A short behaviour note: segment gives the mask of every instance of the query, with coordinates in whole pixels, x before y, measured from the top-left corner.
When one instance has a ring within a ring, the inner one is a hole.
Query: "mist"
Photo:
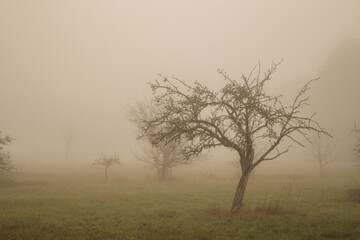
[[[112,1],[0,1],[0,87],[1,131],[17,139],[9,146],[14,161],[23,170],[44,168],[49,170],[56,166],[76,164],[90,165],[99,154],[117,152],[121,156],[124,166],[138,163],[131,152],[137,150],[136,128],[128,119],[128,105],[145,98],[151,98],[151,92],[147,82],[157,79],[157,74],[172,75],[189,82],[196,80],[212,88],[222,87],[223,82],[216,72],[218,68],[223,69],[236,79],[249,72],[260,61],[264,70],[274,62],[284,59],[268,91],[292,99],[298,90],[309,80],[318,77],[322,78],[313,85],[310,111],[316,111],[322,124],[341,140],[349,136],[354,123],[360,120],[358,71],[360,35],[360,3],[356,1],[190,1],[173,2],[165,1],[148,2]],[[211,154],[210,161],[200,163],[205,165],[215,161],[224,166],[221,156],[231,159],[233,155],[220,148]],[[292,160],[280,163],[290,168],[294,164],[300,164],[305,155],[301,149],[284,158]],[[69,131],[74,135],[66,158],[66,136]],[[346,165],[351,155],[346,153]]]
[[[0,0],[0,239],[132,239],[228,239],[360,239],[360,107],[360,0],[252,0],[139,1],[121,0]]]

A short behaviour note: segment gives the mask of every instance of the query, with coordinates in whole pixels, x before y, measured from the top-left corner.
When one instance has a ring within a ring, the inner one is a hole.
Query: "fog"
[[[268,92],[284,95],[285,100],[293,98],[298,90],[310,79],[321,77],[312,86],[309,112],[318,112],[317,119],[339,142],[340,160],[335,164],[340,171],[350,168],[351,150],[351,130],[356,120],[360,123],[360,71],[360,1],[339,1],[333,0],[311,1],[165,1],[100,1],[90,0],[38,1],[0,0],[0,131],[15,138],[9,147],[14,163],[23,171],[38,169],[49,171],[74,164],[91,167],[92,162],[102,153],[109,154],[116,152],[121,156],[123,167],[139,165],[132,153],[139,148],[136,139],[137,129],[128,119],[128,105],[145,98],[151,98],[151,92],[147,83],[156,79],[158,73],[170,76],[174,75],[189,82],[196,80],[212,88],[222,87],[223,81],[217,73],[218,68],[224,69],[234,78],[240,78],[242,73],[247,73],[260,61],[264,71],[274,61],[284,59],[269,87]],[[277,162],[263,164],[271,170],[271,164],[281,164],[286,173],[307,172],[316,173],[304,150],[297,147]],[[218,164],[229,170],[228,163],[235,156],[220,147],[210,155],[208,160],[201,161],[194,167],[207,166],[214,171],[214,166]],[[66,137],[69,132],[74,135],[66,158]]]

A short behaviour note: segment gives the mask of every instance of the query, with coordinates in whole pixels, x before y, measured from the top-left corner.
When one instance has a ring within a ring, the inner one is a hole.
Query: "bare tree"
[[[14,165],[10,157],[10,153],[6,151],[4,151],[4,146],[8,145],[13,139],[9,136],[5,135],[7,136],[2,137],[1,134],[1,130],[0,132],[0,174],[2,174],[6,172],[8,172],[14,169]]]
[[[135,153],[135,157],[140,161],[144,162],[146,166],[152,169],[155,169],[159,180],[170,180],[172,177],[172,169],[181,166],[191,164],[197,159],[193,158],[186,158],[182,152],[181,147],[182,143],[181,138],[173,140],[169,142],[162,141],[155,143],[154,142],[151,137],[152,133],[143,129],[140,125],[145,121],[149,121],[154,118],[155,111],[153,102],[148,103],[146,102],[138,103],[134,106],[129,106],[129,113],[130,121],[134,122],[139,128],[141,137],[138,139],[143,141],[141,153]]]
[[[152,134],[150,137],[154,143],[164,142],[170,142],[181,137],[186,140],[182,150],[187,158],[198,155],[204,150],[220,146],[228,148],[237,152],[242,171],[236,190],[231,209],[231,213],[237,213],[241,208],[246,188],[251,171],[263,161],[271,161],[287,152],[290,146],[284,148],[280,148],[286,138],[304,147],[297,137],[302,137],[307,140],[307,132],[312,131],[327,134],[313,118],[314,114],[307,117],[303,115],[302,110],[308,104],[309,96],[307,95],[311,81],[306,84],[298,93],[290,106],[285,106],[281,100],[281,96],[271,96],[265,93],[264,87],[271,79],[279,64],[274,64],[262,76],[260,64],[250,72],[248,76],[242,75],[240,82],[231,78],[222,70],[217,70],[225,82],[223,89],[217,91],[211,90],[197,81],[190,85],[176,77],[169,78],[159,74],[160,80],[150,83],[154,95],[155,111],[152,119],[145,119],[139,125],[143,132]],[[254,156],[255,146],[262,145],[265,141],[268,147],[256,158]]]
[[[356,137],[357,137],[356,142],[353,148],[353,152],[354,150],[356,164],[354,165],[360,168],[360,128],[359,128],[355,125],[353,132],[355,133]]]
[[[112,156],[107,156],[103,154],[102,154],[100,158],[95,160],[93,164],[95,166],[100,166],[104,168],[105,174],[105,178],[107,182],[108,180],[108,168],[116,164],[120,164],[120,157],[116,154],[115,154]]]
[[[326,135],[324,135],[317,133],[313,133],[311,136],[309,145],[308,150],[312,158],[318,163],[320,170],[320,176],[323,176],[323,170],[324,166],[329,164],[335,161],[336,159],[336,143],[332,141],[330,137]]]
[[[184,165],[188,164],[192,161],[190,161],[184,157],[180,150],[180,145],[177,141],[173,141],[169,144],[161,143],[157,145],[153,145],[148,142],[143,144],[142,151],[140,154],[134,154],[137,160],[144,162],[146,166],[152,169],[155,169],[159,180],[172,180],[172,169]]]
[[[71,127],[69,126],[66,130],[65,135],[66,145],[65,154],[65,158],[68,159],[70,151],[71,146],[73,142],[74,138],[76,135]]]
[[[234,158],[233,158],[228,162],[230,167],[236,171],[235,174],[236,178],[240,177],[242,174],[242,168],[239,159],[237,158],[238,156]],[[258,158],[261,153],[265,150],[265,146],[257,146],[255,147],[254,148],[254,159]],[[255,170],[254,168],[251,172],[250,177],[254,178],[255,176]]]

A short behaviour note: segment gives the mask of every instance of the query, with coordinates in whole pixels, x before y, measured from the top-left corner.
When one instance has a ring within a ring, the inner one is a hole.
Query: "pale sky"
[[[146,83],[155,79],[157,74],[174,75],[189,82],[197,80],[212,87],[220,87],[222,82],[217,73],[217,68],[223,68],[234,78],[248,72],[260,60],[265,69],[273,61],[284,59],[273,82],[271,91],[291,94],[309,80],[319,76],[329,54],[343,41],[349,39],[360,39],[360,1],[321,0],[291,1],[286,0],[238,1],[184,1],[156,0],[152,1],[78,0],[0,0],[0,131],[16,138],[11,147],[14,158],[21,162],[28,162],[27,158],[49,161],[60,161],[64,154],[66,129],[71,128],[76,134],[71,151],[72,157],[81,160],[92,158],[97,154],[117,152],[126,158],[132,158],[130,149],[135,143],[135,128],[127,119],[127,105],[151,95]]]

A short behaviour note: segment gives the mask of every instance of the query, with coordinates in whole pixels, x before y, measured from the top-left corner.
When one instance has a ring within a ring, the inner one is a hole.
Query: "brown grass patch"
[[[210,203],[208,206],[208,207],[205,212],[206,212],[206,214],[214,216],[224,216],[229,214],[229,212],[224,209],[219,203],[215,201],[215,202]]]
[[[353,233],[342,232],[332,231],[327,233],[322,233],[321,236],[326,238],[333,239],[349,239],[354,236]]]
[[[254,212],[263,213],[269,215],[281,215],[293,213],[295,212],[295,209],[291,209],[288,207],[284,206],[281,202],[282,201],[275,200],[274,201],[270,201],[270,202],[261,206],[257,206],[254,210]]]
[[[360,188],[351,188],[347,190],[344,197],[336,199],[334,200],[337,202],[353,202],[360,203]]]
[[[263,204],[256,207],[255,206],[254,212],[258,212],[270,215],[279,215],[290,214],[295,212],[297,207],[299,195],[294,201],[293,186],[293,182],[292,182],[287,186],[283,187],[279,195],[275,198],[268,200],[266,195]]]

